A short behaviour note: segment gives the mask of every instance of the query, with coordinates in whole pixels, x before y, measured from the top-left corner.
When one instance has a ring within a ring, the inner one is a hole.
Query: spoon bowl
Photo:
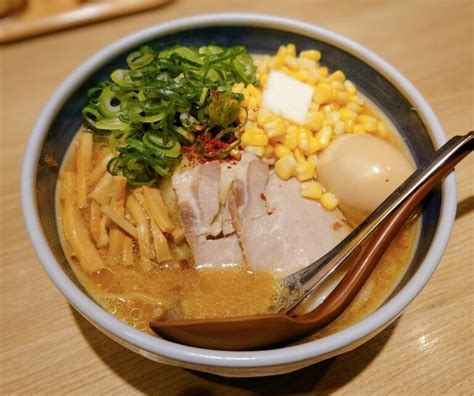
[[[394,237],[422,200],[458,163],[472,151],[474,131],[462,136],[455,136],[437,151],[433,159],[417,170],[396,190],[357,228],[345,239],[327,254],[306,268],[284,279],[283,283],[288,291],[286,302],[279,313],[228,318],[185,320],[158,320],[150,323],[150,327],[159,335],[176,342],[197,347],[228,350],[248,350],[271,346],[296,339],[326,325],[336,318],[349,306],[368,278]],[[320,286],[329,275],[355,254],[359,247],[364,248],[339,283],[320,305],[310,312],[296,316],[290,314],[298,305]],[[363,247],[365,241],[369,242]]]

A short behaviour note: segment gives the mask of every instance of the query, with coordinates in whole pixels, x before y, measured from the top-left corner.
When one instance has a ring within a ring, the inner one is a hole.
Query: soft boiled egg
[[[339,205],[349,220],[358,223],[374,210],[413,172],[414,168],[412,164],[403,153],[387,142],[371,135],[343,135],[333,141],[321,155],[317,170],[317,178],[327,190],[335,194],[339,200]]]

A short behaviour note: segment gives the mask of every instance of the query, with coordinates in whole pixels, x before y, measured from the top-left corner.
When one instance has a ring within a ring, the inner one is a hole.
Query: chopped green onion
[[[108,137],[109,143],[118,155],[108,163],[108,171],[112,174],[125,176],[132,187],[144,184],[157,183],[161,177],[169,177],[182,154],[182,146],[196,145],[196,135],[205,132],[224,142],[226,149],[207,157],[225,158],[240,141],[239,117],[243,95],[232,93],[232,86],[237,83],[257,84],[255,69],[252,58],[243,46],[226,48],[215,45],[188,47],[178,45],[158,52],[146,45],[128,55],[126,59],[128,67],[114,70],[108,79],[88,91],[89,102],[82,111],[84,122],[95,133]]]

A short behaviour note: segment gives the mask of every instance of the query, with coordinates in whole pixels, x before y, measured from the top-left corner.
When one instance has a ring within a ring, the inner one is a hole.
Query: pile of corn
[[[386,125],[370,113],[354,85],[346,79],[344,73],[338,70],[330,74],[327,68],[320,66],[321,53],[316,50],[302,51],[297,57],[295,45],[289,44],[281,47],[274,56],[266,56],[256,60],[257,70],[260,86],[236,84],[233,90],[244,95],[243,109],[241,115],[241,122],[247,120],[241,138],[241,144],[244,149],[266,159],[270,163],[274,164],[276,175],[285,180],[295,176],[301,183],[299,191],[303,197],[318,200],[327,210],[334,210],[339,203],[334,194],[325,190],[315,178],[319,152],[327,147],[332,139],[344,133],[362,134],[370,133],[386,139],[389,134]],[[304,125],[298,125],[261,107],[261,97],[269,72],[275,70],[283,72],[313,87],[314,91],[311,106]]]

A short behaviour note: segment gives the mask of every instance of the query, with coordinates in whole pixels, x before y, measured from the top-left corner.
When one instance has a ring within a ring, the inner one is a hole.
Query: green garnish
[[[243,96],[232,92],[232,86],[237,83],[256,84],[255,66],[251,57],[243,46],[226,48],[213,45],[198,47],[177,46],[157,52],[147,45],[127,56],[128,69],[117,69],[111,74],[110,79],[89,90],[89,101],[82,112],[84,123],[96,134],[107,137],[110,144],[117,154],[109,163],[107,169],[113,175],[124,175],[132,186],[158,182],[161,177],[169,178],[181,155],[183,146],[194,146],[202,133],[220,141],[223,150],[204,156],[223,158],[230,154],[230,148],[237,147],[240,137],[239,126],[239,115]]]

